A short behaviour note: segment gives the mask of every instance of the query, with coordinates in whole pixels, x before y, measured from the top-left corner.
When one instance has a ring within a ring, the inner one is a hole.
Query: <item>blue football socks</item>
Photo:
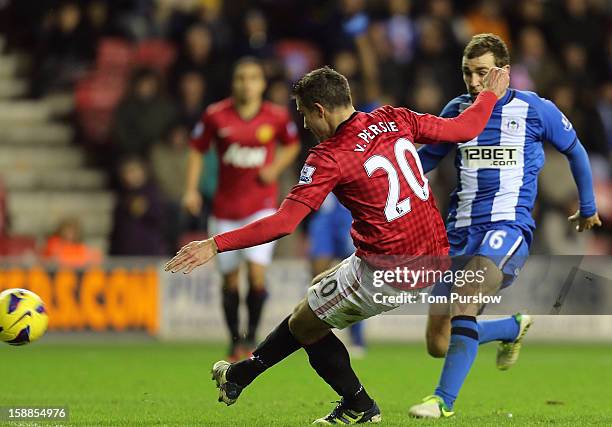
[[[479,328],[475,316],[456,316],[451,319],[451,333],[450,342],[439,383],[434,394],[441,397],[449,409],[451,409],[477,355],[479,342]]]
[[[515,340],[519,333],[519,325],[514,316],[492,320],[483,320],[477,322],[478,330],[479,343],[482,344],[494,341],[501,341],[510,342]]]

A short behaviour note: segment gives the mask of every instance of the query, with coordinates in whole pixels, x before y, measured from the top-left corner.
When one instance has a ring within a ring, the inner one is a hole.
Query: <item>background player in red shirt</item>
[[[294,92],[298,109],[304,116],[304,125],[322,142],[310,151],[299,180],[276,213],[239,229],[186,245],[166,266],[166,270],[189,272],[221,252],[271,241],[292,232],[306,215],[319,207],[329,192],[333,191],[340,202],[350,210],[354,220],[351,232],[357,252],[331,270],[315,278],[307,296],[295,309],[257,348],[249,359],[233,364],[220,360],[213,367],[213,376],[220,390],[219,399],[229,405],[234,403],[243,389],[267,369],[303,347],[314,370],[343,398],[337,407],[327,416],[314,422],[321,424],[380,422],[380,409],[366,392],[351,367],[348,353],[342,342],[329,330],[343,327],[394,308],[400,304],[377,302],[374,293],[393,297],[400,295],[401,290],[393,286],[375,287],[373,264],[398,256],[405,260],[421,255],[447,255],[448,247],[443,223],[433,199],[413,143],[431,143],[441,140],[452,142],[474,137],[482,131],[498,98],[505,92],[509,80],[507,72],[493,68],[485,79],[485,87],[472,106],[454,119],[445,119],[400,108],[385,106],[369,113],[354,111],[347,78],[327,67],[308,73],[295,85]]]
[[[202,154],[214,144],[219,160],[219,172],[218,187],[213,200],[211,227],[212,234],[230,231],[276,212],[278,196],[277,178],[295,159],[299,151],[297,130],[286,109],[263,100],[266,85],[263,67],[257,59],[246,57],[235,63],[232,82],[232,96],[208,107],[193,132],[187,174],[187,186],[183,203],[192,215],[197,215],[202,207],[202,198],[198,189],[199,179],[202,169]],[[255,247],[222,253],[218,258],[218,264],[223,277],[222,301],[225,318],[230,333],[231,341],[229,354],[231,358],[238,358],[240,350],[252,350],[255,346],[255,336],[266,296],[265,283],[265,270],[271,259],[275,243],[270,242]],[[243,343],[239,328],[239,268],[243,258],[247,263],[249,289],[246,301],[249,315],[247,332]]]

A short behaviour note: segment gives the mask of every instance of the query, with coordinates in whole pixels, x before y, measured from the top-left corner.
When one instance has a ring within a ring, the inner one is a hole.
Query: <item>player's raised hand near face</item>
[[[509,86],[509,73],[505,70],[501,68],[495,67],[491,67],[483,79],[484,86],[484,90],[492,90],[497,96],[500,100],[504,95],[506,91]]]
[[[602,224],[597,212],[593,215],[589,217],[585,218],[580,215],[579,209],[576,213],[568,217],[568,221],[573,225],[574,225],[577,231],[581,232],[585,230],[589,230],[596,227],[600,227]]]
[[[194,241],[181,248],[175,257],[170,260],[165,266],[165,270],[174,273],[182,271],[186,274],[189,273],[199,266],[204,264],[214,257],[218,251],[217,246],[213,238],[200,241]]]

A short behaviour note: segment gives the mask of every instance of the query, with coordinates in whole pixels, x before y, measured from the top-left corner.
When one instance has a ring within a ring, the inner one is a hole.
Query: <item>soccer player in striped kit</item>
[[[588,156],[570,122],[553,103],[532,92],[509,89],[497,103],[483,132],[475,138],[457,146],[455,157],[458,185],[452,195],[446,227],[452,256],[469,256],[465,270],[486,270],[486,279],[482,285],[489,294],[511,284],[521,269],[528,255],[535,224],[531,214],[537,193],[537,177],[544,163],[543,143],[547,141],[567,157],[578,191],[580,202],[579,210],[567,219],[581,232],[601,225],[596,208]],[[479,305],[461,306],[452,304],[431,306],[426,333],[428,352],[435,357],[445,357],[445,362],[438,386],[433,393],[408,411],[415,417],[438,418],[452,416],[454,402],[476,356],[479,344],[498,341],[497,367],[505,371],[516,362],[523,337],[532,322],[531,316],[520,314],[496,320],[476,321]],[[441,113],[441,117],[455,117],[470,105],[483,88],[483,78],[492,66],[510,70],[509,53],[504,41],[494,34],[477,34],[465,47],[462,62],[462,73],[468,92],[450,101]],[[426,145],[418,151],[425,172],[431,171],[455,146],[450,144]],[[474,289],[437,285],[434,294],[473,293]]]

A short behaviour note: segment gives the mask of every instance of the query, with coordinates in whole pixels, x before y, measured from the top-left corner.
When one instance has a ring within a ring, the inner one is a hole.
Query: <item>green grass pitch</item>
[[[217,393],[209,374],[210,365],[223,355],[223,346],[191,343],[161,344],[156,342],[118,343],[61,343],[48,340],[25,347],[3,346],[0,350],[2,385],[0,389],[0,405],[68,405],[70,413],[69,425],[106,426],[198,425],[205,426],[306,426],[314,419],[329,413],[337,396],[311,370],[303,350],[264,374],[245,390],[236,404],[230,407],[217,402]],[[425,426],[437,424],[457,426],[506,425],[608,425],[612,424],[612,345],[534,344],[527,342],[517,365],[507,372],[498,372],[494,366],[495,344],[483,346],[456,405],[457,415],[454,419],[431,422],[409,419],[406,414],[409,406],[431,392],[437,381],[441,362],[426,356],[423,344],[401,344],[373,345],[365,359],[353,361],[353,365],[369,392],[380,405],[385,426]],[[3,425],[59,425],[55,423],[11,422]]]

